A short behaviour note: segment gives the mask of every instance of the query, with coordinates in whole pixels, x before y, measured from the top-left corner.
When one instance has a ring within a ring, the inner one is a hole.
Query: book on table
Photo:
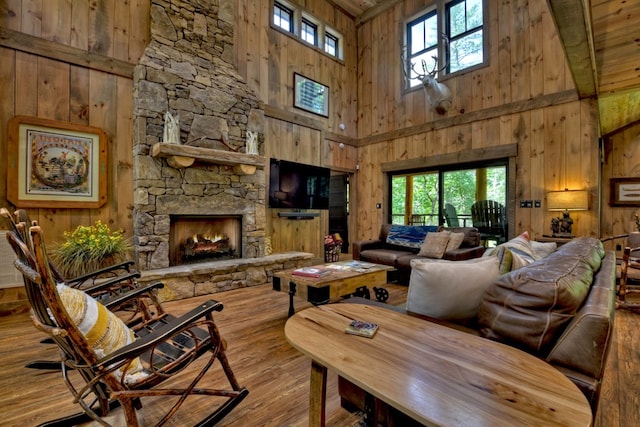
[[[294,275],[317,278],[322,277],[326,275],[331,273],[331,269],[312,267],[304,267],[296,269],[291,273]]]
[[[361,269],[368,269],[374,267],[376,264],[365,262],[355,260],[347,263],[346,265],[352,268]]]
[[[372,338],[378,329],[378,324],[359,320],[354,320],[346,327],[345,332],[349,334]]]

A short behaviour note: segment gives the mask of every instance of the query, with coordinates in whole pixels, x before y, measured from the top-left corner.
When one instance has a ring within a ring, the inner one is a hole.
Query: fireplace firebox
[[[169,261],[171,266],[191,263],[238,258],[242,256],[242,216],[228,215],[171,215],[170,220],[169,251]]]

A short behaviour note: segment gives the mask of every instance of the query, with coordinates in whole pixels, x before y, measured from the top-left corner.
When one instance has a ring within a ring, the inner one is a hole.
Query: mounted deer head
[[[416,77],[411,77],[407,70],[407,59],[405,58],[406,50],[406,46],[402,52],[401,56],[403,67],[403,72],[407,80],[411,80],[416,79],[420,81],[425,91],[428,105],[434,109],[439,114],[445,114],[451,106],[452,102],[452,95],[450,89],[445,85],[436,80],[436,75],[447,67],[448,63],[438,69],[438,56],[432,56],[434,63],[432,70],[428,70],[426,62],[423,58],[422,63],[422,73],[415,69],[415,63],[410,64],[411,70],[415,73]]]

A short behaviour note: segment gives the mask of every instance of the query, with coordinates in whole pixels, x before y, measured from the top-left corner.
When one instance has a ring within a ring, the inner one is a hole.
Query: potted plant
[[[63,232],[66,240],[54,248],[51,255],[61,273],[66,277],[75,277],[95,271],[101,268],[107,267],[126,260],[132,248],[130,241],[123,236],[123,230],[112,231],[108,226],[98,219],[93,226],[79,226],[71,232]]]

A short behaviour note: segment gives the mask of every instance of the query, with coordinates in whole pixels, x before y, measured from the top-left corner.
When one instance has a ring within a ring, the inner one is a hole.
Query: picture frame
[[[325,117],[329,117],[329,87],[323,84],[294,72],[294,107],[319,115]]]
[[[99,128],[85,125],[25,116],[17,116],[9,120],[8,126],[7,199],[19,208],[99,208],[107,201],[107,153],[106,134]]]
[[[610,200],[609,205],[613,207],[636,207],[640,206],[640,177],[629,177],[625,178],[610,178]]]

